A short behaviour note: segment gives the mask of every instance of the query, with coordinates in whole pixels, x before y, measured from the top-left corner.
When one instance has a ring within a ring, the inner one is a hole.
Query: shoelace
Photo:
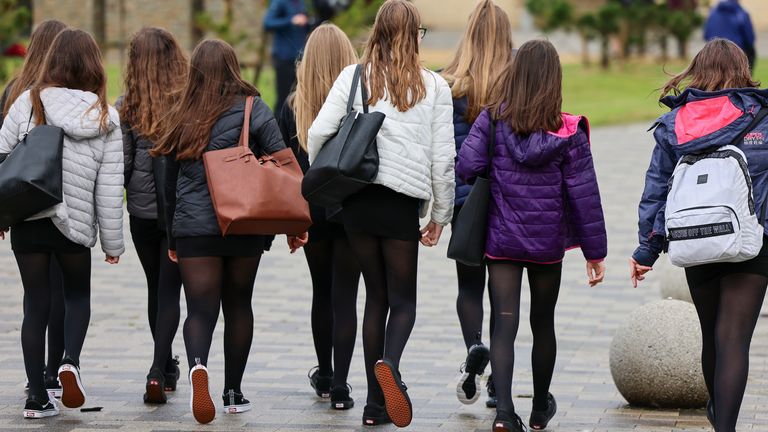
[[[512,421],[518,425],[521,431],[526,432],[528,431],[528,429],[519,415],[515,414]]]

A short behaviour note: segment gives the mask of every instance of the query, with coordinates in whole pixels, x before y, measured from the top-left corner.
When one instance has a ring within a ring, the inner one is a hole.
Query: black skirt
[[[768,278],[768,236],[764,236],[763,241],[763,245],[757,257],[744,262],[734,263],[723,263],[709,264],[691,267],[685,269],[687,282],[689,286],[700,286],[722,278],[729,275],[743,273],[760,275]]]
[[[380,237],[408,241],[418,241],[421,237],[419,222],[419,209],[421,204],[420,200],[394,191],[384,186],[378,185],[368,185],[361,191],[347,199],[343,204],[342,216],[344,223],[344,227],[347,233],[363,233]]]
[[[90,248],[71,241],[56,227],[50,218],[22,222],[11,227],[11,246],[13,251],[17,253],[46,253],[77,254],[88,252]]]
[[[177,256],[181,258],[206,257],[253,257],[262,255],[265,248],[265,237],[257,235],[235,235],[226,237],[218,236],[208,236],[180,237],[176,239],[176,248]]]

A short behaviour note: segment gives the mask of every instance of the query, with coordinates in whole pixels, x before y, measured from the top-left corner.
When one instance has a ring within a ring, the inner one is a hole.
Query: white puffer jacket
[[[406,112],[400,112],[387,100],[381,100],[369,108],[371,112],[383,112],[387,116],[377,137],[380,162],[379,172],[375,183],[386,186],[395,191],[428,202],[433,199],[431,219],[437,224],[446,225],[450,223],[453,215],[455,187],[455,152],[452,98],[450,88],[442,77],[428,70],[421,70],[426,87],[426,98]],[[308,138],[308,151],[311,164],[325,143],[337,133],[346,114],[346,108],[356,65],[344,69],[335,82],[321,110],[309,131]],[[358,89],[353,109],[362,112],[362,98]],[[427,206],[423,204],[422,209],[426,210]]]
[[[101,131],[99,127],[100,109],[90,109],[99,98],[93,93],[63,88],[49,88],[41,91],[41,99],[45,109],[46,123],[64,129],[63,168],[63,203],[30,218],[30,220],[50,217],[57,228],[71,241],[92,248],[96,242],[98,229],[103,251],[109,256],[119,256],[124,252],[123,227],[123,157],[122,140],[118,113],[110,106],[108,132]],[[31,112],[30,91],[20,96],[11,107],[0,132],[0,153],[10,153],[27,131]],[[35,126],[33,117],[29,129]]]

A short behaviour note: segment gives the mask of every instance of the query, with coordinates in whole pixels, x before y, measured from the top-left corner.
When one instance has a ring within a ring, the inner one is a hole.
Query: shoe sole
[[[165,395],[164,388],[160,386],[158,381],[152,380],[146,386],[146,392],[144,396],[144,402],[147,404],[163,404],[167,403],[167,396]]]
[[[395,426],[402,428],[408,426],[412,420],[412,404],[406,392],[398,385],[393,372],[388,364],[380,362],[375,365],[375,375],[384,395],[385,403],[385,407],[390,418]]]
[[[222,411],[226,414],[237,414],[247,412],[251,410],[252,406],[249,402],[248,404],[238,405],[225,405]]]
[[[191,408],[194,418],[199,423],[206,424],[214,421],[216,409],[212,399],[210,396],[208,375],[205,369],[196,369],[191,374]]]
[[[341,401],[331,402],[331,408],[335,410],[348,410],[353,408],[354,407],[354,403],[353,399],[348,401]]]
[[[458,400],[463,404],[467,405],[474,404],[480,397],[480,391],[477,390],[480,388],[480,375],[477,375],[465,372],[462,376],[457,384],[456,393]],[[468,393],[468,389],[472,393],[471,397]]]
[[[381,418],[364,417],[363,420],[363,426],[378,426],[392,423],[391,419]]]
[[[78,408],[84,405],[85,401],[85,394],[79,377],[79,373],[75,367],[71,365],[62,365],[59,370],[58,377],[62,387],[61,400],[62,404],[68,408]]]
[[[507,427],[504,423],[500,422],[495,422],[494,421],[493,432],[511,432],[511,429]]]
[[[52,417],[59,415],[59,410],[28,410],[24,409],[23,412],[23,417],[26,419],[38,419]]]

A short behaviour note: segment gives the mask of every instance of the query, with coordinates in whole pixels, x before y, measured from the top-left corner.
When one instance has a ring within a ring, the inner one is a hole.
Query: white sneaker
[[[66,358],[58,371],[58,375],[59,381],[62,387],[61,396],[61,401],[64,406],[68,408],[79,408],[85,404],[86,396],[82,383],[79,369],[75,364]]]

